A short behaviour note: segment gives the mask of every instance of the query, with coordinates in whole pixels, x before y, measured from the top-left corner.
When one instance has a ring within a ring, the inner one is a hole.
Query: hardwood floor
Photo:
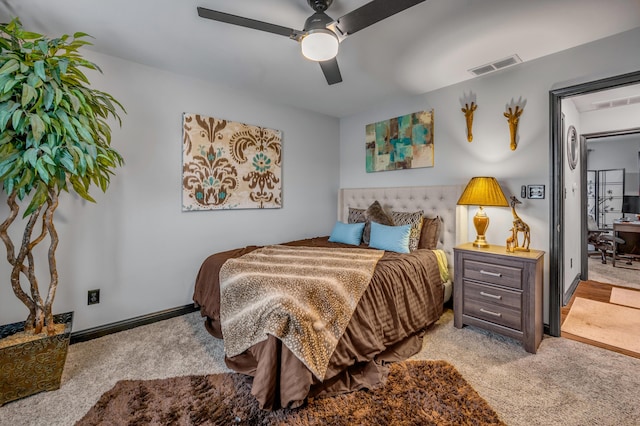
[[[609,303],[611,292],[613,287],[619,287],[614,285],[592,281],[581,281],[578,285],[569,303],[561,309],[561,324],[563,324],[571,308],[576,297],[578,297],[606,303]],[[634,357],[640,358],[640,354],[627,350],[602,343],[564,332],[561,326],[561,336],[569,339],[578,341]]]

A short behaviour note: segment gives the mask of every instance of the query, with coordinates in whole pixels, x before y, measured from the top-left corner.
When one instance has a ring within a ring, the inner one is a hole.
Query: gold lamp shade
[[[489,218],[483,210],[484,206],[509,207],[509,205],[505,196],[499,184],[495,178],[491,177],[473,177],[469,182],[459,199],[457,205],[478,205],[479,209],[473,220],[477,235],[476,239],[472,245],[476,247],[485,248],[489,246],[485,237],[485,233],[489,225]]]

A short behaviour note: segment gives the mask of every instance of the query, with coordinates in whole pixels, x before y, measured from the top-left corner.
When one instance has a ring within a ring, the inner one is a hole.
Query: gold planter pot
[[[64,333],[10,346],[0,349],[0,407],[6,403],[41,392],[59,389],[69,344],[72,326],[73,312],[54,315],[54,323],[59,324],[65,324]],[[0,326],[0,339],[7,337],[24,330],[24,322]]]

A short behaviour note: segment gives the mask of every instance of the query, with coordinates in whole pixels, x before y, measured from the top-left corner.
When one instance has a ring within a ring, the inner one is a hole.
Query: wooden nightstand
[[[475,248],[470,242],[454,248],[455,257],[454,272],[454,326],[461,329],[465,324],[475,326],[505,335],[521,341],[527,352],[535,353],[542,339],[543,331],[543,251],[533,250],[526,252],[507,253],[504,246],[492,245],[487,248]]]

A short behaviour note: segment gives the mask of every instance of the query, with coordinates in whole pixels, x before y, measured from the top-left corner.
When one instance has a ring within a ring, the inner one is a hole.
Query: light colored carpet
[[[640,290],[640,262],[633,262],[632,266],[625,265],[624,262],[617,261],[615,268],[611,263],[610,258],[606,264],[602,264],[600,258],[589,257],[588,262],[588,279],[591,280]]]
[[[635,352],[640,354],[640,310],[633,308],[576,297],[562,326],[562,331],[591,340]]]
[[[453,311],[447,310],[438,323],[427,333],[422,351],[414,359],[445,360],[454,366],[462,376],[509,426],[528,425],[630,425],[640,417],[640,407],[637,396],[640,385],[640,359],[627,356],[567,339],[545,336],[536,355],[527,353],[518,342],[474,327],[453,328]],[[223,344],[205,331],[199,313],[194,313],[70,346],[61,389],[10,403],[0,408],[0,424],[14,426],[73,425],[120,379],[157,379],[184,375],[228,372],[223,360]]]
[[[612,287],[612,290],[610,298],[610,303],[627,306],[635,308],[640,309],[640,291],[625,289],[617,287]]]

